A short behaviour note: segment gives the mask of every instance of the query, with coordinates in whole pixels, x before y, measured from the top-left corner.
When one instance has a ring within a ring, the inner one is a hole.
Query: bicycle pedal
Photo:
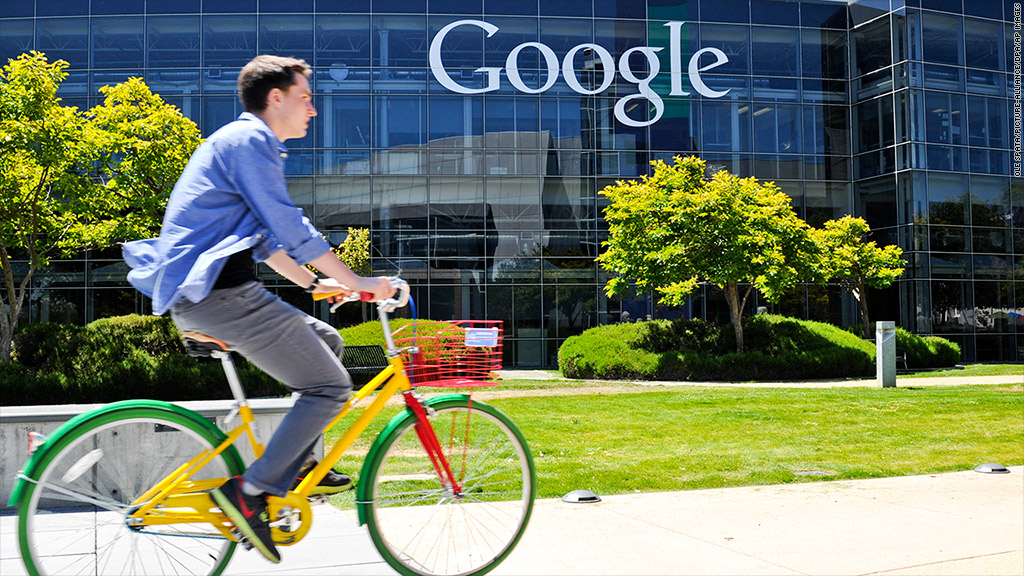
[[[239,544],[243,546],[243,549],[247,551],[252,549],[253,545],[244,535],[241,531],[235,528],[230,531],[232,536],[236,539]]]
[[[307,496],[307,500],[313,505],[329,503],[330,495],[326,494],[319,494],[315,495]]]

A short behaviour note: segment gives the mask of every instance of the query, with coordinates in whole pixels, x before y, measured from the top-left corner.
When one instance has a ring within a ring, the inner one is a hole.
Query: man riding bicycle
[[[263,262],[310,293],[372,292],[374,301],[390,297],[396,291],[385,277],[359,277],[337,258],[326,241],[288,197],[284,175],[287,150],[283,141],[306,136],[310,118],[316,115],[309,83],[310,67],[302,60],[263,55],[251,60],[239,74],[238,89],[245,113],[210,136],[193,154],[171,194],[159,237],[124,244],[124,258],[132,269],[127,280],[152,299],[154,315],[169,311],[179,330],[200,332],[219,340],[300,395],[275,432],[262,455],[244,473],[211,492],[214,499],[248,541],[273,563],[281,560],[271,537],[266,510],[266,495],[284,496],[300,476],[319,434],[340,409],[351,391],[351,380],[340,360],[344,343],[335,328],[287,304],[264,288],[255,275],[255,261]],[[350,488],[350,479],[334,473],[324,479],[322,493]],[[310,264],[327,276],[321,279],[302,265]]]

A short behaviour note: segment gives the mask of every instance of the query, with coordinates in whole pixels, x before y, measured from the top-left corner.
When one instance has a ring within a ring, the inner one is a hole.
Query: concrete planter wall
[[[10,509],[7,504],[15,483],[17,474],[28,459],[27,449],[29,432],[36,432],[47,435],[74,416],[102,406],[101,404],[0,407],[0,510]],[[293,398],[284,398],[248,400],[256,418],[256,426],[261,440],[265,445],[293,403]],[[224,422],[234,405],[234,400],[203,401],[177,402],[182,406],[194,411],[209,419],[225,432],[242,422],[237,416],[228,427]],[[243,438],[236,442],[236,447],[247,465],[253,460],[253,452],[247,439]],[[322,436],[315,449],[318,459],[323,455]]]

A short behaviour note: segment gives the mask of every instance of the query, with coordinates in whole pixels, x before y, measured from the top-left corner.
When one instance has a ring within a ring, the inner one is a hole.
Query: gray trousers
[[[268,291],[256,280],[234,288],[214,291],[199,304],[181,300],[171,310],[171,317],[180,330],[193,330],[220,339],[259,368],[280,381],[299,396],[278,427],[261,457],[254,462],[243,475],[244,481],[270,494],[282,496],[288,491],[323,429],[338,413],[351,392],[352,382],[340,360],[343,349],[343,339],[333,327],[302,312]]]

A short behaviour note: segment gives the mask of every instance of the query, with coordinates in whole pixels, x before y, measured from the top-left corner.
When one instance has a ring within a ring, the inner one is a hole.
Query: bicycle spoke
[[[419,575],[471,575],[487,569],[500,559],[521,534],[532,505],[532,469],[518,436],[511,432],[506,420],[480,408],[481,402],[470,408],[457,399],[448,407],[437,408],[431,421],[434,431],[446,434],[440,439],[448,463],[459,475],[460,493],[452,494],[446,489],[412,490],[412,480],[437,482],[436,473],[413,428],[412,419],[403,427],[397,428],[375,470],[377,479],[371,508],[373,512],[370,529],[379,550],[392,565]],[[384,481],[391,478],[410,479],[406,484]],[[472,426],[466,426],[467,411],[472,411]]]
[[[158,525],[153,529],[128,527],[126,517],[130,503],[194,456],[213,447],[199,424],[163,411],[140,408],[135,413],[93,424],[87,421],[40,473],[22,506],[26,513],[19,526],[20,536],[28,542],[30,553],[28,559],[40,574],[208,574],[223,568],[235,545],[208,525],[180,524]],[[192,475],[193,480],[226,477],[240,472],[240,463],[229,466],[223,454]],[[72,481],[64,486],[59,481],[65,477]]]

